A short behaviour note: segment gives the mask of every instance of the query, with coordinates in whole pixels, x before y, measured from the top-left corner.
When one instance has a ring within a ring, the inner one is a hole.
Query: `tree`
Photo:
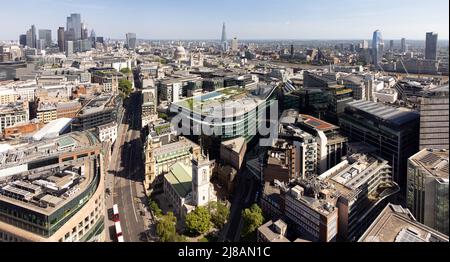
[[[244,225],[242,232],[242,236],[244,237],[248,237],[249,236],[253,233],[263,224],[264,220],[264,219],[261,208],[256,204],[253,204],[248,210],[248,208],[243,211],[242,214]]]
[[[222,202],[218,201],[220,202],[212,202],[209,204],[209,208],[211,213],[211,220],[213,223],[218,229],[222,229],[229,217],[230,211],[228,207]]]
[[[159,207],[157,203],[155,201],[151,201],[150,204],[150,208],[156,217],[160,217],[162,215],[162,211]]]
[[[129,69],[131,68],[123,68],[119,71],[123,74],[126,74],[127,75],[132,73],[133,72]]]
[[[211,226],[211,216],[207,208],[203,207],[197,207],[197,208],[186,216],[185,224],[188,231],[193,234],[202,234],[206,233],[210,230]]]
[[[126,79],[120,79],[119,82],[119,89],[125,97],[127,97],[131,94],[132,90],[132,82]]]
[[[167,215],[161,217],[157,224],[156,228],[156,232],[161,242],[175,242],[176,238],[177,238],[176,227],[177,220],[176,218],[172,212],[168,212]]]

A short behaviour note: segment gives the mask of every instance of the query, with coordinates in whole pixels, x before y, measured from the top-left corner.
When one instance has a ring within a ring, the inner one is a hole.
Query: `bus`
[[[122,231],[120,222],[115,222],[116,237],[117,237],[118,242],[124,242],[123,234]]]
[[[115,204],[113,206],[113,221],[116,222],[120,221],[119,216],[119,211],[118,206],[119,205]]]

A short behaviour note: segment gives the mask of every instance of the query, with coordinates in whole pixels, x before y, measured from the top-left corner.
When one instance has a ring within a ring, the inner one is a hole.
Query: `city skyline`
[[[51,29],[53,34],[51,38],[55,39],[58,26],[65,26],[65,17],[71,13],[81,13],[84,24],[90,29],[94,29],[97,34],[114,39],[124,39],[127,32],[136,32],[138,39],[220,39],[221,35],[220,27],[224,21],[227,26],[228,38],[250,39],[254,40],[265,39],[294,40],[344,40],[371,39],[371,31],[382,30],[385,39],[399,39],[404,37],[410,40],[423,40],[425,32],[437,32],[441,40],[448,40],[448,1],[437,0],[425,3],[421,1],[397,1],[393,3],[385,0],[379,1],[368,0],[364,1],[345,0],[337,4],[326,1],[300,1],[288,0],[290,8],[285,8],[276,1],[264,1],[263,5],[252,0],[243,3],[232,0],[221,6],[219,11],[216,5],[200,0],[189,4],[179,0],[145,2],[140,0],[134,1],[135,6],[119,2],[108,3],[102,0],[93,3],[84,0],[78,1],[67,0],[61,1],[40,0],[36,1],[25,0],[21,2],[26,8],[21,10],[26,14],[20,19],[0,32],[0,40],[17,40],[18,35],[33,24],[39,29]],[[5,13],[1,16],[6,21],[14,19],[16,4],[11,2],[2,4]],[[41,13],[30,12],[40,7]],[[49,4],[53,8],[42,8]],[[408,12],[403,11],[407,4]],[[377,10],[380,6],[384,9]]]

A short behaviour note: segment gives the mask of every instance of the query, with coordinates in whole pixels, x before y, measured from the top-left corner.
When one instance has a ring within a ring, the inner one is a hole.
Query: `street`
[[[140,106],[139,95],[134,92],[131,96],[123,119],[119,126],[118,136],[111,161],[107,181],[107,188],[109,188],[112,196],[107,203],[107,209],[110,210],[113,204],[117,204],[119,208],[119,212],[122,230],[125,242],[138,242],[147,240],[146,235],[148,228],[148,218],[146,210],[146,198],[142,181],[144,173],[143,169],[142,150],[143,147],[141,139],[140,124]],[[114,236],[114,229],[110,229],[110,235]],[[115,241],[115,237],[111,237],[111,241]],[[113,225],[111,220],[108,225]]]

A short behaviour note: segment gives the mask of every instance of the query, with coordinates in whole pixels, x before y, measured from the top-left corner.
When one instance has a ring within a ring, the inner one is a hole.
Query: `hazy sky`
[[[2,2],[0,6],[0,39],[6,40],[17,39],[19,34],[25,33],[32,23],[39,29],[52,29],[54,39],[58,26],[65,26],[66,16],[72,13],[81,13],[82,19],[90,29],[94,29],[99,37],[124,38],[125,32],[136,32],[139,38],[152,39],[220,39],[222,22],[226,22],[228,38],[235,37],[242,39],[370,39],[374,30],[381,29],[385,39],[397,39],[404,37],[411,39],[424,39],[427,31],[438,31],[440,39],[449,39],[449,0],[270,0],[11,0]]]

